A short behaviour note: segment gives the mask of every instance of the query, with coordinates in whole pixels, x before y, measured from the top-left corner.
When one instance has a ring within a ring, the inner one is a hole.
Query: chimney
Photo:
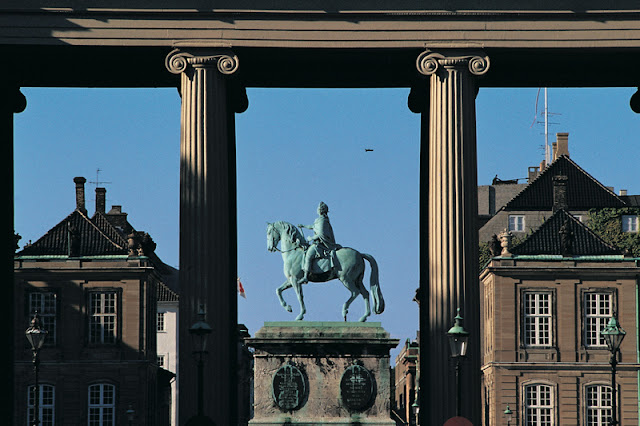
[[[76,185],[76,209],[86,215],[87,211],[85,205],[85,193],[84,184],[86,183],[86,179],[83,177],[74,177],[74,181]]]
[[[107,218],[112,225],[124,232],[129,232],[127,218],[127,213],[122,212],[122,205],[113,205],[111,209],[107,214]]]
[[[95,212],[104,214],[106,211],[106,190],[105,188],[97,187],[95,191],[96,191],[96,203]]]
[[[568,141],[569,133],[556,133],[556,142],[555,159],[563,155],[569,156]]]
[[[563,175],[557,175],[553,177],[553,200],[552,213],[556,213],[560,209],[568,210],[567,193],[567,189],[568,177]]]
[[[620,189],[619,191],[619,195],[622,196],[627,196],[627,190],[625,189]]]

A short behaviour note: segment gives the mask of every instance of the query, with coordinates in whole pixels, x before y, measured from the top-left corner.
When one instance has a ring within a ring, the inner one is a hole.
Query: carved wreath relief
[[[342,377],[340,385],[341,395],[342,402],[346,408],[352,411],[363,411],[369,407],[375,398],[375,382],[371,372],[361,365],[355,364],[346,369]]]
[[[275,403],[282,411],[292,411],[300,409],[304,404],[306,400],[306,376],[299,368],[292,364],[285,364],[277,370],[273,377],[272,388],[272,392]]]

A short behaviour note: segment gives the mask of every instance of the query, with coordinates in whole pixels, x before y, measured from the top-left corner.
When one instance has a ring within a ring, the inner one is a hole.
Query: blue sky
[[[419,311],[412,299],[419,280],[418,228],[419,224],[419,117],[407,108],[408,89],[248,89],[249,109],[236,117],[238,200],[238,271],[248,297],[238,299],[239,319],[253,335],[265,321],[293,320],[298,309],[293,290],[283,293],[295,312],[289,314],[280,307],[274,290],[284,281],[281,256],[266,250],[266,222],[279,220],[309,224],[314,220],[319,200],[327,203],[337,242],[373,255],[379,264],[382,290],[388,305],[384,313],[369,320],[378,321],[397,339],[415,338]],[[22,88],[28,102],[26,111],[15,116],[15,230],[22,236],[21,245],[36,240],[75,209],[74,176],[87,177],[87,205],[90,215],[94,213],[96,180],[107,188],[107,208],[120,204],[135,228],[149,232],[158,245],[157,252],[167,264],[178,266],[178,221],[180,102],[176,89],[82,89]],[[629,109],[629,99],[636,89],[548,89],[550,142],[555,140],[555,132],[569,132],[570,157],[602,184],[640,195],[640,170],[637,152],[640,118]],[[477,99],[478,184],[489,184],[496,174],[503,179],[525,178],[529,166],[537,166],[543,158],[543,90],[533,89],[481,89]],[[306,320],[341,321],[340,308],[349,295],[338,281],[305,286]],[[356,320],[364,309],[361,298],[353,301],[349,319]]]

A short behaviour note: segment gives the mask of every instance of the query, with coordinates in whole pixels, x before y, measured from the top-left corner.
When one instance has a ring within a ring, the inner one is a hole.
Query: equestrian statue
[[[272,252],[280,251],[282,255],[286,280],[276,291],[281,304],[287,311],[292,312],[292,307],[282,298],[282,292],[293,287],[297,295],[301,311],[295,320],[302,320],[306,311],[302,289],[302,285],[312,282],[326,282],[336,279],[340,280],[351,294],[348,300],[343,304],[342,311],[343,319],[347,321],[348,308],[358,295],[362,296],[365,302],[365,314],[358,320],[364,322],[371,314],[369,294],[363,283],[365,268],[364,260],[368,261],[371,267],[370,288],[373,297],[375,314],[382,314],[385,306],[379,282],[378,266],[373,256],[359,252],[351,248],[343,247],[336,243],[328,215],[328,206],[322,201],[318,207],[318,216],[312,225],[295,225],[282,221],[267,224],[267,249]],[[311,229],[315,233],[305,240],[302,229]]]

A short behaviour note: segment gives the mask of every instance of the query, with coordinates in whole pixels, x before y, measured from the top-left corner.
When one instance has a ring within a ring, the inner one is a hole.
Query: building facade
[[[38,392],[34,392],[35,379],[31,361],[31,349],[23,333],[16,333],[13,344],[15,389],[13,409],[16,424],[30,424],[36,414],[42,425],[115,425],[132,423],[138,425],[169,425],[168,411],[160,396],[165,395],[173,375],[157,365],[156,333],[157,305],[157,289],[173,271],[154,254],[155,245],[149,235],[135,230],[119,206],[105,213],[105,188],[96,188],[96,213],[90,218],[85,207],[84,178],[76,178],[76,209],[38,240],[17,252],[14,258],[14,330],[25,330],[36,311],[49,334],[40,353]],[[39,394],[37,405],[34,397]]]
[[[481,307],[483,406],[483,425],[507,424],[503,414],[508,406],[516,418],[511,424],[536,425],[608,425],[616,397],[616,416],[623,425],[638,424],[638,281],[640,274],[637,258],[626,256],[619,250],[603,241],[579,220],[561,208],[518,246],[511,248],[506,242],[481,273]],[[612,392],[610,354],[601,333],[613,315],[627,332],[620,349],[616,389]]]
[[[416,410],[419,408],[416,404],[417,399],[418,379],[419,349],[419,341],[407,339],[405,343],[396,358],[393,377],[394,383],[394,405],[393,410],[398,418],[396,420],[398,424],[415,426],[417,422]]]
[[[170,425],[178,425],[178,379],[177,375],[179,364],[179,358],[178,337],[179,329],[178,319],[179,309],[179,294],[165,283],[160,283],[157,288],[157,318],[156,322],[157,338],[157,366],[176,375],[171,381],[171,386],[167,389],[170,393],[166,393],[162,399],[163,403],[169,405],[168,409],[170,412]],[[173,283],[177,285],[177,280]]]

